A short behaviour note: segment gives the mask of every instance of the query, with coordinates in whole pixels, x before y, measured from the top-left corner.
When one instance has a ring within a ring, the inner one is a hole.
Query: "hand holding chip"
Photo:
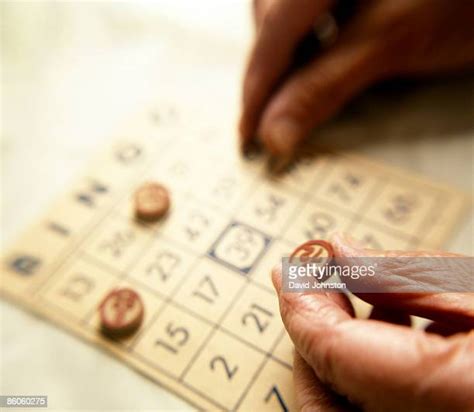
[[[274,269],[272,279],[279,297],[281,314],[286,328],[295,346],[294,377],[297,400],[301,410],[348,411],[361,407],[367,411],[388,411],[411,410],[423,411],[442,410],[470,411],[474,409],[474,331],[474,299],[471,293],[381,294],[367,294],[358,296],[376,306],[369,319],[356,319],[349,299],[341,293],[296,294],[282,292],[280,269]],[[338,234],[333,240],[335,257],[355,257],[386,253],[390,256],[407,256],[407,252],[378,252],[363,249]],[[400,315],[419,315],[433,320],[425,331],[410,329],[405,326],[408,317]],[[465,277],[473,274],[456,272],[452,277]],[[439,279],[434,269],[432,278]],[[415,256],[421,252],[408,252]],[[435,256],[445,255],[436,252]]]

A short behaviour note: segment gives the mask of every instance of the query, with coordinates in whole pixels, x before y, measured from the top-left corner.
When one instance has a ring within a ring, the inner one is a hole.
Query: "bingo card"
[[[309,150],[284,175],[270,176],[261,158],[245,159],[238,154],[231,128],[220,130],[187,118],[185,113],[167,105],[145,112],[120,131],[115,144],[104,152],[35,225],[29,228],[2,256],[1,295],[110,352],[119,359],[189,402],[195,408],[203,410],[266,411],[295,410],[292,380],[292,345],[284,330],[270,279],[270,269],[298,245],[309,239],[324,239],[334,230],[346,231],[370,247],[393,249],[435,248],[441,246],[467,208],[467,198],[458,192],[351,154]],[[121,340],[108,339],[99,333],[98,305],[105,295],[117,286],[131,287],[142,296],[145,307],[144,321],[136,334]],[[168,187],[172,198],[171,210],[165,218],[155,223],[139,222],[134,217],[132,195],[138,184],[155,179]]]

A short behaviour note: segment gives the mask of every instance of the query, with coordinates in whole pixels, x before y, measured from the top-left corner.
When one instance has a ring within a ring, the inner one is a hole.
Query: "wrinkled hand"
[[[353,96],[374,82],[394,76],[437,74],[457,70],[474,68],[474,3],[470,0],[443,1],[435,0],[358,0],[356,13],[339,30],[339,35],[335,43],[317,55],[304,67],[288,72],[294,63],[296,49],[300,41],[313,29],[315,22],[334,7],[336,0],[255,0],[254,11],[257,36],[250,57],[243,85],[243,108],[240,125],[241,143],[244,149],[257,135],[268,150],[275,155],[289,155],[314,127],[335,114]]]
[[[273,280],[279,299],[281,314],[286,328],[295,346],[294,377],[297,401],[302,411],[352,411],[361,408],[365,411],[474,411],[474,298],[473,293],[389,294],[367,294],[358,296],[375,306],[370,319],[356,319],[350,302],[345,295],[338,293],[299,294],[281,292],[281,269],[273,269]],[[335,236],[333,246],[337,257],[383,256],[383,253],[362,249],[341,236]],[[412,329],[402,325],[408,320],[408,314],[429,317],[433,322],[426,331]],[[426,256],[430,256],[428,252],[385,252],[392,256],[416,256],[422,253]],[[453,273],[453,277],[472,277],[472,273]],[[395,286],[393,277],[388,276],[391,287]],[[431,256],[448,256],[453,255],[436,253]],[[429,276],[423,276],[423,282],[430,282]],[[439,274],[434,273],[434,278],[439,280]],[[406,281],[400,277],[400,283]]]

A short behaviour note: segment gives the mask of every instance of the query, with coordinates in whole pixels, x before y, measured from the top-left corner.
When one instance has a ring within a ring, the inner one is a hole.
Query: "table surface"
[[[2,248],[41,213],[55,195],[62,191],[97,150],[111,139],[119,121],[143,107],[158,95],[164,96],[170,92],[191,99],[209,99],[205,103],[216,110],[237,110],[240,91],[240,80],[245,57],[252,38],[249,2],[202,0],[197,8],[188,2],[163,0],[156,2],[54,2],[26,3],[2,2],[2,83],[1,131],[2,157]],[[374,89],[358,98],[336,119],[318,130],[316,138],[329,141],[333,145],[358,151],[380,160],[421,174],[435,181],[452,185],[473,195],[474,77],[455,78]],[[107,355],[6,302],[1,301],[0,394],[49,395],[50,407],[76,409],[189,409],[188,405]],[[473,255],[473,213],[445,249]],[[177,65],[190,75],[164,83]]]

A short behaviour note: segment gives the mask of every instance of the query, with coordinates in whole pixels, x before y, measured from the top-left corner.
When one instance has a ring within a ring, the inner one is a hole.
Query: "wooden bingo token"
[[[113,337],[123,337],[134,333],[140,326],[143,320],[144,314],[144,308],[142,300],[138,294],[133,290],[129,288],[120,288],[112,291],[105,297],[99,307],[99,312],[102,332],[108,336]]]
[[[164,215],[168,210],[170,206],[170,198],[168,190],[162,185],[154,182],[150,182],[142,185],[136,190],[134,198],[135,202],[135,214],[137,218],[147,221],[153,221],[158,219]]]
[[[334,251],[332,246],[329,242],[322,240],[310,240],[296,248],[290,257],[289,261],[290,263],[294,260],[298,258],[300,263],[304,263],[309,261],[323,265],[330,262],[334,256]]]

